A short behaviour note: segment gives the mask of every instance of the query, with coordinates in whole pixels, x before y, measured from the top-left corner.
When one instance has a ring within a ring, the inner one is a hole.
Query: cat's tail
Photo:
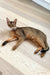
[[[50,49],[49,48],[47,41],[45,41],[45,43],[46,49],[42,49],[41,52],[46,52]]]
[[[47,52],[49,49],[49,47],[45,48],[47,49],[42,49],[41,52]]]

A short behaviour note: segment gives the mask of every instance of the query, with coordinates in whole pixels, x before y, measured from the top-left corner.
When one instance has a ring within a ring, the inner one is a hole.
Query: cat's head
[[[6,18],[8,26],[11,28],[12,28],[16,27],[17,19],[16,19],[13,21],[11,21],[7,18]]]

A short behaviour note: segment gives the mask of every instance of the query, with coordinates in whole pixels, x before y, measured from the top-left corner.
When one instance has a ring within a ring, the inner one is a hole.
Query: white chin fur
[[[16,29],[16,27],[12,27],[11,29]]]

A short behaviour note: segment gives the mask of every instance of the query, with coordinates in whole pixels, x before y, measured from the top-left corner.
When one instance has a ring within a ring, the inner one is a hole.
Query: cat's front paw
[[[4,41],[2,44],[2,46],[6,45],[8,42],[9,41]]]
[[[13,46],[12,50],[14,51],[16,48],[16,46]]]

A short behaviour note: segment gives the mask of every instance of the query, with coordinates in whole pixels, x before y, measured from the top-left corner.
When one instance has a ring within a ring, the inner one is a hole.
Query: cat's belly
[[[32,40],[36,40],[37,36],[36,38],[36,35],[30,33],[28,34],[27,32],[26,37],[26,38]]]

